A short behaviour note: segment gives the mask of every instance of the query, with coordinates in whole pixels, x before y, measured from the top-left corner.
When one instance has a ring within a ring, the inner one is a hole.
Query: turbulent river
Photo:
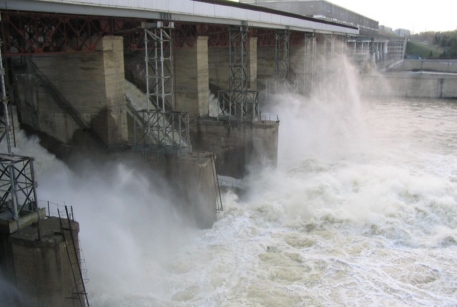
[[[114,162],[101,165],[84,161],[76,174],[35,146],[36,140],[28,140],[29,154],[37,156],[39,189],[39,198],[65,201],[74,207],[76,218],[81,224],[80,238],[88,270],[88,289],[91,306],[273,306],[457,306],[457,101],[360,99],[355,86],[344,94],[328,91],[309,99],[291,95],[277,97],[278,104],[270,106],[271,111],[280,114],[279,164],[277,169],[252,170],[251,175],[236,183],[248,191],[239,195],[230,190],[223,194],[224,210],[211,230],[197,230],[171,203],[173,192],[162,181],[141,175],[130,163]]]

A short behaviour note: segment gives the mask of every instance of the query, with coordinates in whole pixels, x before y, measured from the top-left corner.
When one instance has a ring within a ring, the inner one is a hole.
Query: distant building
[[[385,25],[380,25],[379,28],[379,34],[383,35],[387,35],[391,36],[396,34],[395,33],[391,27],[383,26]]]
[[[400,38],[400,37],[396,39],[390,39],[388,45],[388,52],[390,59],[403,59],[405,55],[407,40],[406,38]]]
[[[396,29],[395,32],[398,36],[407,38],[410,37],[410,30],[404,29],[398,28],[400,29]]]
[[[293,1],[287,0],[277,0],[273,1],[269,0],[240,0],[240,2],[256,5],[306,16],[316,18],[323,19],[344,24],[352,25],[359,27],[359,33],[363,36],[372,36],[378,34],[379,26],[379,22],[324,0],[297,0]]]

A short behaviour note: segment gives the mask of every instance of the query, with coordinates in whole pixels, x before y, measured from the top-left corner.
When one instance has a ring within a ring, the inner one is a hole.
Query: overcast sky
[[[384,25],[395,29],[400,28],[404,28],[417,33],[425,31],[448,31],[457,29],[457,0],[382,0],[378,1],[370,0],[328,0],[328,1],[378,21],[380,25]]]
[[[427,31],[446,31],[457,30],[457,0],[363,0],[327,0],[327,1],[346,8],[360,14],[378,21],[380,25],[384,25],[394,29],[401,28],[407,29],[415,33]]]

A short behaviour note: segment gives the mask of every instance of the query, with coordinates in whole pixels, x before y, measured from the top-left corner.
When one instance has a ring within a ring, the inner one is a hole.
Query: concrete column
[[[105,36],[102,40],[103,64],[103,72],[105,96],[105,107],[98,112],[100,116],[94,117],[98,120],[92,122],[94,128],[99,134],[105,142],[108,147],[116,146],[127,142],[128,135],[126,111],[125,88],[125,83],[123,43],[123,37],[113,36]]]
[[[229,83],[230,70],[229,65],[229,52],[228,47],[212,47],[208,49],[209,57],[209,79],[211,92],[217,96],[217,90],[228,89]]]
[[[257,41],[257,37],[250,37],[249,40],[249,89],[252,90],[257,90]]]
[[[262,47],[258,47],[258,57],[257,62],[258,60],[257,67],[258,85],[257,89],[262,90],[266,88],[267,80],[272,80],[275,75],[275,47],[273,46],[264,47],[260,46]]]
[[[22,117],[22,124],[26,124],[64,143],[77,144],[83,143],[78,140],[81,136],[80,131],[84,129],[75,121],[66,108],[61,106],[63,100],[70,104],[99,137],[107,147],[113,147],[127,142],[127,123],[125,105],[125,87],[123,43],[123,37],[106,36],[97,44],[95,52],[39,56],[31,58],[39,70],[35,70],[31,64],[26,72],[15,71],[19,91],[19,112],[26,114],[33,113],[33,116]],[[55,89],[64,100],[56,98],[51,89]],[[47,81],[40,80],[39,75],[44,75]]]
[[[300,44],[296,44],[290,45],[290,63],[289,80],[297,80],[301,86],[299,86],[299,93],[304,94],[305,92],[305,86],[303,86],[305,83],[305,39]]]
[[[162,157],[155,155],[148,155],[147,159],[152,168],[160,173],[170,184],[176,193],[176,199],[182,211],[195,221],[196,225],[202,228],[211,228],[217,217],[216,214],[217,195],[215,159],[215,154],[208,152],[193,152],[178,157],[166,155]]]
[[[13,269],[15,277],[15,284],[18,290],[30,301],[31,305],[27,304],[23,306],[77,307],[86,306],[80,299],[68,299],[83,291],[80,275],[77,269],[77,262],[81,255],[76,255],[71,239],[70,230],[73,234],[76,250],[79,251],[78,235],[79,231],[79,224],[74,221],[70,222],[72,231],[68,227],[68,220],[62,220],[63,229],[58,218],[51,217],[46,219],[41,219],[39,224],[40,230],[40,238],[36,224],[26,227],[15,233],[10,235],[8,240],[13,262]],[[83,302],[85,297],[80,297]]]
[[[176,49],[174,57],[175,57],[175,87],[176,111],[188,112],[192,116],[197,116],[206,117],[209,113],[209,107],[208,103],[209,95],[209,79],[208,56],[208,36],[198,36],[194,46],[192,47],[186,46],[180,49]]]

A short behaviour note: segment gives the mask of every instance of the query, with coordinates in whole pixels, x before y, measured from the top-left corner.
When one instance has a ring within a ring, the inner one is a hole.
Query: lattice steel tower
[[[308,95],[311,91],[315,83],[316,75],[316,38],[314,33],[310,34],[305,34],[304,41],[305,45],[304,46],[304,86],[304,90]]]
[[[219,91],[218,95],[219,107],[219,111],[218,118],[229,118],[233,117],[241,122],[246,119],[250,119],[254,122],[258,120],[259,114],[258,91],[248,91],[248,46],[249,38],[247,26],[229,27],[229,69],[230,73],[229,80],[229,91]]]
[[[177,112],[173,111],[174,102],[173,67],[173,56],[172,49],[173,45],[172,32],[174,26],[174,22],[167,22],[159,21],[156,23],[143,23],[145,51],[145,78],[146,88],[147,108],[143,110],[134,110],[134,148],[146,152],[150,152],[154,151],[160,154],[179,154],[191,151],[189,127],[189,116],[187,112]]]
[[[0,144],[6,143],[8,153],[0,153],[0,219],[13,220],[17,222],[17,228],[19,228],[19,221],[20,217],[28,212],[32,212],[37,211],[36,183],[35,178],[33,158],[15,155],[12,152],[14,136],[10,121],[8,109],[8,100],[5,83],[5,72],[2,58],[0,50],[0,79],[2,93],[3,113],[0,119]]]
[[[288,29],[283,31],[276,31],[275,36],[275,79],[279,81],[287,81],[289,76],[290,58],[289,60],[290,52],[290,37]]]

